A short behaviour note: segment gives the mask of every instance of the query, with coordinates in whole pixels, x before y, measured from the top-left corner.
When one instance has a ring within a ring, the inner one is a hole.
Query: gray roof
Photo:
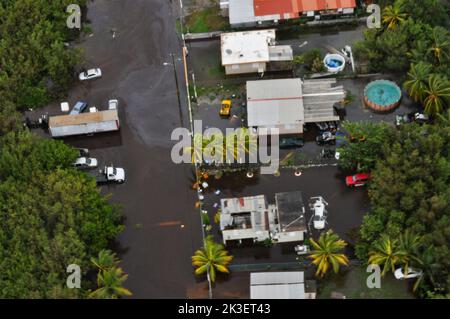
[[[229,18],[230,24],[251,23],[257,21],[254,11],[253,0],[230,0],[229,7]]]
[[[300,131],[297,133],[302,133],[304,116],[303,111],[302,88],[301,81],[298,77],[297,79],[283,79],[269,80],[247,81],[247,108],[248,116],[247,118],[249,127],[277,127],[286,130]]]
[[[339,117],[335,115],[333,105],[338,102],[342,101],[345,97],[345,92],[342,86],[333,86],[337,83],[336,79],[319,79],[317,80],[305,80],[302,87],[303,91],[304,119],[305,123],[332,121],[339,121]]]
[[[251,299],[305,299],[304,273],[299,271],[295,272],[265,272],[251,273],[250,278],[250,291]]]
[[[278,211],[278,216],[281,229],[283,232],[292,231],[306,231],[306,226],[304,206],[302,196],[302,192],[298,191],[294,192],[278,193],[275,196],[276,203]]]

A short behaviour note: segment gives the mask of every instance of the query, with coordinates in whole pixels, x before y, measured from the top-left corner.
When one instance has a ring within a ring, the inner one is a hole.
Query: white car
[[[123,183],[125,180],[125,171],[123,168],[107,167],[106,167],[104,171],[105,174],[108,181],[115,181],[121,183]]]
[[[319,230],[323,230],[325,227],[328,212],[327,212],[325,208],[328,204],[321,196],[317,196],[315,197],[311,197],[310,200],[310,208],[314,214],[313,217],[313,224],[315,229]]]
[[[97,159],[93,158],[83,157],[78,157],[73,165],[77,168],[93,168],[97,167],[98,164]]]
[[[83,81],[101,77],[102,75],[101,69],[100,68],[96,68],[94,69],[90,69],[81,73],[80,72],[79,79],[81,81]]]
[[[117,99],[111,99],[113,100],[109,100],[108,105],[108,109],[111,110],[117,110],[118,106],[119,103]]]
[[[399,268],[395,270],[394,274],[395,278],[399,280],[416,278],[421,276],[422,275],[422,271],[420,270],[414,269],[408,266],[407,271],[405,275],[405,269],[403,268]]]

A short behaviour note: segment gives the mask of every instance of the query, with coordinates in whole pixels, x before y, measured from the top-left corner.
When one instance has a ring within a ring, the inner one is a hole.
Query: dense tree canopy
[[[384,6],[382,29],[368,29],[365,33],[365,40],[357,43],[355,47],[355,53],[359,61],[367,61],[370,70],[377,72],[397,72],[403,75],[409,71],[405,84],[405,88],[414,100],[423,104],[425,111],[431,115],[442,113],[450,104],[450,39],[448,11],[448,7],[443,0],[397,0],[393,1],[382,1]]]
[[[86,289],[90,288],[91,281],[82,279],[82,290],[70,290],[66,288],[66,267],[71,264],[79,264],[84,275],[93,267],[89,259],[107,246],[109,240],[113,239],[121,230],[119,213],[116,207],[109,205],[105,198],[101,196],[93,178],[72,168],[71,165],[77,153],[62,142],[37,138],[25,130],[5,135],[0,141],[0,218],[2,226],[0,230],[0,296],[4,298],[25,298],[84,297]]]
[[[339,148],[340,156],[340,167],[345,170],[350,171],[369,172],[375,167],[377,159],[382,155],[385,144],[389,144],[393,140],[392,127],[385,123],[376,123],[364,122],[360,123],[356,122],[344,122],[343,127],[348,134],[345,138],[344,147]]]
[[[450,251],[449,247],[450,237],[450,152],[450,128],[444,120],[435,125],[427,125],[421,126],[414,124],[402,126],[398,131],[391,129],[392,139],[390,143],[383,143],[382,153],[374,153],[376,163],[372,172],[372,179],[369,189],[372,210],[364,219],[360,234],[361,240],[357,247],[357,254],[361,259],[366,260],[369,252],[383,238],[399,239],[407,230],[419,236],[422,249],[419,253],[423,255],[425,249],[432,250],[426,253],[431,256],[419,260],[432,260],[433,281],[426,279],[422,280],[419,290],[423,293],[428,290],[434,293],[448,293],[449,283]],[[420,262],[416,267],[426,268],[425,262]]]
[[[66,9],[69,4],[76,4],[84,5],[87,0],[54,0],[50,1],[34,0],[0,0],[0,134],[4,129],[5,124],[9,128],[17,119],[13,109],[33,108],[45,105],[54,94],[65,91],[71,81],[74,65],[80,60],[80,51],[65,47],[64,43],[77,35],[77,30],[69,29],[66,24],[67,14]]]

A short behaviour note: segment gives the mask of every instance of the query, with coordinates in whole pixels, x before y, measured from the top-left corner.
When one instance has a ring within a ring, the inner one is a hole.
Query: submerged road
[[[88,4],[87,18],[94,33],[86,37],[78,46],[82,47],[86,59],[80,68],[101,67],[103,78],[81,83],[77,81],[66,99],[72,106],[78,100],[86,101],[91,105],[104,110],[109,99],[118,98],[121,127],[119,132],[101,134],[88,137],[73,137],[66,140],[70,145],[91,149],[91,156],[99,159],[99,165],[112,164],[125,168],[127,177],[125,184],[104,186],[102,192],[111,195],[111,201],[122,206],[125,217],[125,231],[119,236],[116,248],[122,261],[121,266],[130,276],[124,285],[133,292],[132,298],[208,298],[208,288],[205,278],[195,278],[190,260],[191,255],[201,246],[202,233],[199,212],[193,207],[197,197],[191,186],[194,174],[192,165],[174,165],[170,157],[171,148],[175,142],[170,140],[171,133],[175,128],[188,126],[187,101],[180,38],[176,31],[176,20],[179,14],[178,0],[96,0]],[[234,196],[265,193],[269,196],[281,190],[303,190],[312,185],[318,194],[342,196],[341,190],[346,188],[338,183],[320,183],[321,178],[334,178],[329,169],[304,174],[300,182],[293,178],[275,180],[264,177],[254,181],[254,185],[248,185],[241,180],[229,185],[220,184],[221,190]],[[364,196],[357,195],[359,200],[355,205],[350,204],[337,207],[343,228],[357,224],[363,216],[359,205],[364,206]],[[58,102],[40,111],[54,115],[61,114]],[[235,252],[237,257],[242,256],[252,261],[252,257],[257,250]],[[352,212],[356,212],[356,217],[349,217]]]
[[[72,106],[77,100],[85,100],[103,110],[106,106],[108,99],[117,98],[120,104],[121,131],[87,137],[70,138],[66,141],[74,146],[90,148],[92,157],[98,158],[100,165],[112,163],[125,168],[127,177],[126,184],[103,187],[103,193],[112,195],[111,201],[122,206],[125,217],[125,231],[118,238],[118,249],[120,257],[123,261],[121,265],[129,275],[126,285],[133,293],[133,298],[182,298],[191,297],[204,298],[208,296],[204,279],[197,283],[189,258],[201,244],[201,228],[199,215],[194,206],[196,193],[191,188],[192,167],[188,165],[174,165],[170,157],[171,146],[175,143],[170,140],[172,129],[188,124],[186,90],[183,84],[184,74],[181,56],[181,41],[176,32],[176,19],[179,12],[179,1],[155,0],[97,0],[88,4],[87,18],[93,28],[93,35],[87,37],[80,45],[84,49],[86,61],[82,64],[84,68],[100,67],[104,76],[100,79],[78,84],[69,92],[68,100]],[[46,110],[54,114],[60,112],[56,104]],[[180,86],[180,97],[177,96],[177,80]]]

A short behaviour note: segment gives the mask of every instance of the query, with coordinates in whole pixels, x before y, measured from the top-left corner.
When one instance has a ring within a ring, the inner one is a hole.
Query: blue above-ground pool
[[[375,111],[380,112],[384,112],[392,110],[396,108],[400,103],[402,96],[401,90],[396,83],[386,80],[378,80],[372,82],[367,85],[364,91],[364,99],[367,106]]]
[[[333,73],[337,73],[343,71],[345,67],[345,61],[344,57],[338,54],[327,54],[324,59],[323,62],[328,71],[329,72]]]

